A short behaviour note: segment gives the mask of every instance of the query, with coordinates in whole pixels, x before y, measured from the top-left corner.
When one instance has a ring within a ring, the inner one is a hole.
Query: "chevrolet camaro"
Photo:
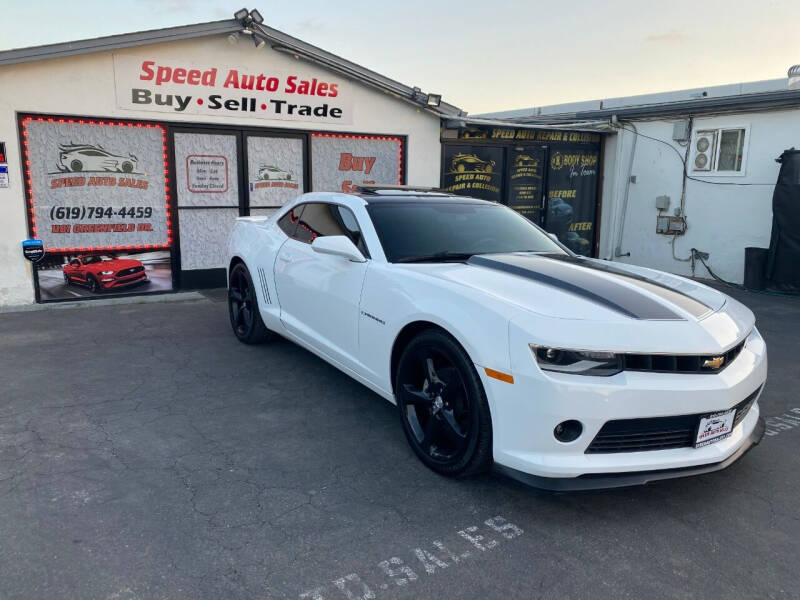
[[[235,337],[247,344],[262,342],[279,335],[298,343],[396,405],[405,436],[420,461],[440,474],[457,477],[493,467],[531,485],[551,489],[580,489],[624,486],[718,470],[729,466],[760,440],[765,428],[757,404],[767,375],[767,352],[751,311],[737,301],[696,281],[645,268],[577,256],[522,216],[496,203],[439,193],[363,186],[357,193],[308,193],[270,217],[239,217],[230,240],[228,257],[229,315]]]

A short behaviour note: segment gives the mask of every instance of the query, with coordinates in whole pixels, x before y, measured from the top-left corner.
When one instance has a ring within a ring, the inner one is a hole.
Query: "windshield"
[[[486,204],[439,202],[432,200],[428,202],[389,203],[371,204],[367,208],[373,222],[387,258],[391,262],[411,262],[427,260],[463,259],[475,254],[527,251],[566,254],[564,250],[531,222],[512,210],[500,205]]]
[[[84,257],[83,260],[84,264],[92,264],[102,262],[106,262],[114,260],[113,257],[106,255],[97,255],[93,256]]]

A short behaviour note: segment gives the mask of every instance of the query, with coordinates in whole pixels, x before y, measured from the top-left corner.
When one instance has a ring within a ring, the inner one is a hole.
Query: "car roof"
[[[496,205],[495,202],[469,197],[437,192],[404,192],[392,191],[394,192],[368,193],[354,194],[363,199],[369,205],[400,203],[466,204],[479,205]]]

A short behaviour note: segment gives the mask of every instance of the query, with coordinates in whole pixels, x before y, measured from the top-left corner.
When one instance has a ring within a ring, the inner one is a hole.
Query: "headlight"
[[[531,345],[529,345],[539,366],[542,370],[571,374],[602,376],[611,376],[622,371],[622,359],[620,355],[609,352],[581,351]]]
[[[114,273],[114,271],[104,271],[100,273],[100,274],[104,276],[113,275]]]

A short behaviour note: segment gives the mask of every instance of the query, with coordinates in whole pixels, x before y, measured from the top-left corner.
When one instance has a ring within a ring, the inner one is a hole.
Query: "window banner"
[[[598,175],[599,147],[591,148],[584,146],[562,145],[551,145],[548,171],[545,228],[558,236],[559,240],[576,253],[588,256],[592,254],[596,213]]]
[[[39,294],[41,301],[58,300],[76,300],[82,298],[103,297],[115,294],[137,294],[168,291],[172,290],[171,252],[166,250],[147,251],[108,251],[80,252],[61,254],[47,254],[43,260],[36,264]]]
[[[32,235],[42,240],[48,253],[58,253],[112,250],[128,251],[164,249],[171,247],[172,235],[168,203],[165,129],[161,125],[149,123],[44,117],[25,117],[21,120],[31,231]]]
[[[304,193],[303,182],[303,141],[299,138],[289,138],[258,136],[248,136],[246,140],[247,148],[247,161],[249,204],[250,208],[260,208],[279,207]]]
[[[443,188],[448,191],[460,195],[469,196],[498,202],[502,202],[502,184],[504,164],[504,148],[481,146],[450,145],[445,147],[442,167],[443,175]]]
[[[541,225],[541,214],[545,152],[542,147],[522,147],[509,150],[508,199],[507,205],[535,223]]]
[[[403,183],[403,139],[396,136],[335,134],[325,133],[313,133],[311,139],[311,167],[313,191],[332,191],[349,193],[359,184],[397,185]]]

